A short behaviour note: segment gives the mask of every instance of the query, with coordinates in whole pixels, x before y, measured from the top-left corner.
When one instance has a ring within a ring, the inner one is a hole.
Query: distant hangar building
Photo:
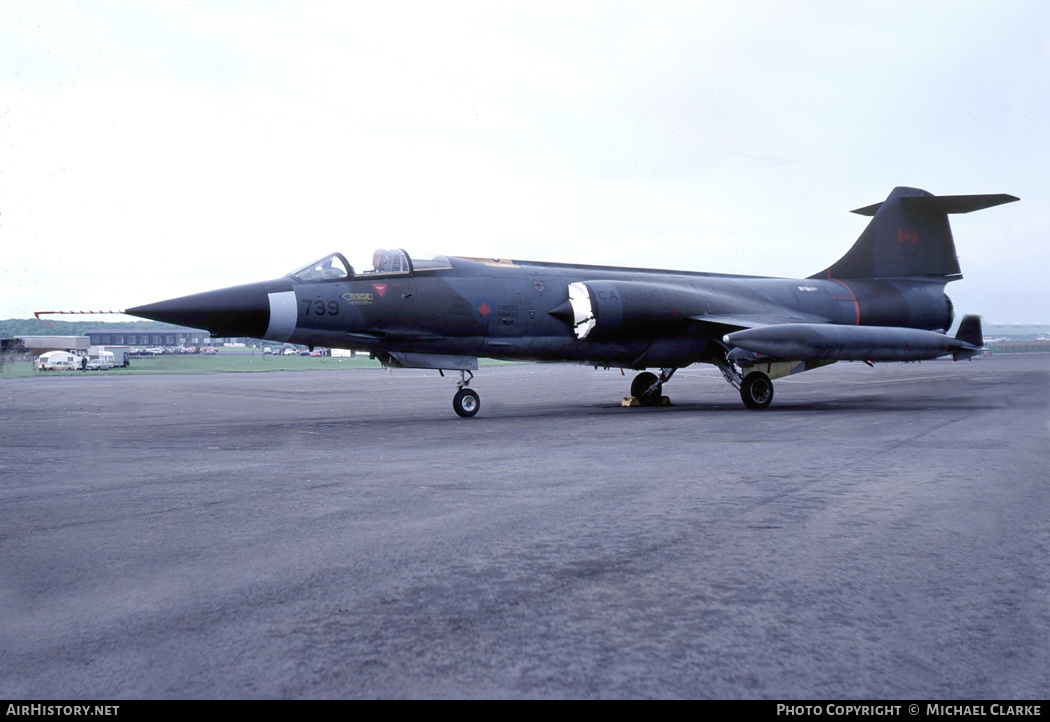
[[[13,350],[25,353],[33,357],[52,351],[64,351],[78,355],[86,355],[89,349],[90,342],[85,336],[35,335],[24,335],[3,340],[0,346],[4,351]]]
[[[162,330],[138,330],[116,331],[109,329],[85,331],[84,335],[90,338],[90,345],[97,346],[124,345],[138,347],[147,347],[160,346],[164,347],[193,346],[205,346],[213,342],[208,331],[192,329]]]

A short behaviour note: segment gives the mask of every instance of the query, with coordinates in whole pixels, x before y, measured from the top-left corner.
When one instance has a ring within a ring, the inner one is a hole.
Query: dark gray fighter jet
[[[452,407],[462,417],[474,416],[480,408],[479,395],[469,387],[479,357],[574,362],[641,371],[631,383],[631,397],[643,406],[663,403],[662,388],[678,369],[696,363],[714,364],[752,410],[766,408],[774,397],[772,380],[839,361],[916,361],[950,354],[959,359],[975,355],[983,343],[979,316],[965,316],[955,337],[945,335],[953,322],[954,308],[943,287],[962,277],[947,216],[1019,200],[1009,195],[935,196],[923,190],[899,187],[880,203],[853,211],[873,218],[845,257],[806,280],[678,271],[439,256],[412,256],[401,250],[376,250],[369,267],[354,267],[338,252],[280,278],[193,295],[128,309],[130,315],[208,330],[216,337],[253,337],[283,342],[367,351],[389,366],[459,371],[460,376]]]

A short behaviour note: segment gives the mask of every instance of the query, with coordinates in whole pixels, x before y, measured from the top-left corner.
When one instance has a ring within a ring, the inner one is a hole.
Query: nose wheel
[[[453,399],[453,407],[456,413],[461,417],[467,418],[472,417],[476,414],[480,408],[480,396],[472,389],[464,387],[459,390],[455,395]]]

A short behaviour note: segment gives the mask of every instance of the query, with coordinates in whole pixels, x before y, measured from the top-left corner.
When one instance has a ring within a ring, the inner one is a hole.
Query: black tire
[[[764,409],[770,405],[774,394],[772,381],[765,373],[755,371],[747,375],[741,384],[740,393],[744,404],[750,409]]]
[[[453,407],[455,411],[460,417],[469,418],[477,414],[480,408],[480,397],[475,391],[469,388],[461,388],[455,395],[453,401]]]
[[[656,375],[650,372],[641,372],[633,380],[631,386],[631,395],[635,398],[644,406],[654,406],[660,403],[662,395],[662,384],[658,383],[658,379]]]

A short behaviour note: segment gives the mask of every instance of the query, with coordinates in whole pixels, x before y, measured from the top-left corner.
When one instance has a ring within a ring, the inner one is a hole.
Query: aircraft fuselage
[[[948,329],[952,314],[942,281],[906,279],[853,280],[787,279],[520,262],[513,263],[452,258],[450,268],[395,275],[368,274],[356,278],[298,282],[288,277],[185,297],[153,306],[176,306],[192,317],[175,320],[186,325],[203,325],[216,336],[248,336],[312,346],[347,348],[379,354],[397,352],[547,361],[575,361],[630,368],[679,367],[707,360],[709,339],[758,319],[785,322]],[[584,339],[577,338],[568,320],[550,313],[565,305],[571,283],[589,283],[597,313],[595,329]],[[170,321],[173,313],[154,307],[154,316]],[[141,307],[135,314],[148,316],[150,307]]]

